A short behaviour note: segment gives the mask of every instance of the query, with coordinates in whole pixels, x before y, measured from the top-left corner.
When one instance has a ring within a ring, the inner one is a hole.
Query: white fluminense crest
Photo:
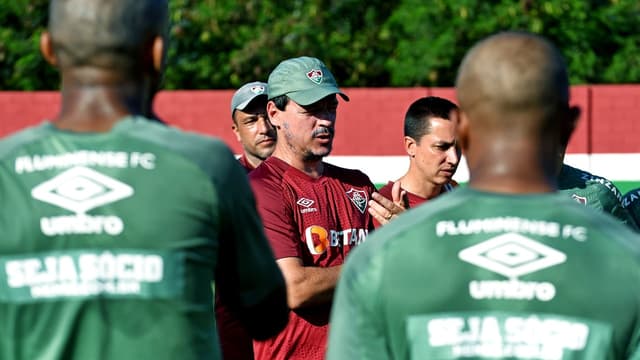
[[[357,190],[353,188],[350,189],[350,190],[346,192],[347,196],[358,209],[361,213],[364,213],[366,209],[368,200],[368,197],[366,192],[362,190]]]
[[[121,200],[133,195],[134,191],[132,187],[128,185],[92,169],[80,166],[69,169],[49,180],[44,182],[32,189],[31,194],[35,199],[55,205],[80,214],[97,207]]]
[[[322,70],[318,69],[312,69],[312,70],[306,73],[307,78],[308,78],[312,81],[317,84],[319,84],[322,82],[323,78],[323,74]]]
[[[263,94],[265,91],[265,87],[261,85],[255,85],[257,86],[252,86],[250,89],[251,92],[257,95]]]
[[[565,254],[550,247],[516,233],[507,233],[485,241],[468,248],[462,250],[458,255],[461,260],[500,274],[510,278],[515,278],[519,276],[535,272],[562,263],[567,259]]]
[[[587,198],[582,196],[580,196],[576,194],[572,194],[572,198],[578,202],[579,203],[585,205],[587,204]]]

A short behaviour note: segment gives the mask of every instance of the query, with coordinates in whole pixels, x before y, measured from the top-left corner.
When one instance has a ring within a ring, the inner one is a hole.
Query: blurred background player
[[[630,191],[625,194],[622,201],[623,205],[627,211],[634,221],[637,227],[640,229],[640,188],[637,188]]]
[[[409,156],[409,168],[403,176],[394,182],[390,181],[377,192],[389,199],[394,199],[393,190],[394,183],[399,183],[400,189],[406,194],[407,208],[412,208],[443,193],[451,191],[457,184],[452,178],[457,168],[460,158],[460,150],[457,146],[455,138],[455,125],[449,118],[449,114],[458,108],[448,100],[437,97],[424,97],[413,102],[407,110],[404,121],[404,144],[405,150]],[[369,205],[376,225],[386,223],[386,209],[380,207],[379,203]]]
[[[140,116],[149,113],[150,101],[163,69],[168,19],[167,0],[53,0],[50,5],[48,32],[41,36],[41,50],[46,60],[61,70],[62,107],[54,120],[22,131],[0,142],[0,263],[3,269],[0,279],[1,359],[220,359],[214,315],[212,284],[237,308],[249,333],[256,338],[268,338],[283,328],[287,320],[285,284],[263,232],[246,175],[228,148],[220,140],[183,132]]]
[[[232,129],[243,148],[243,153],[238,160],[247,172],[251,171],[272,153],[275,146],[276,135],[275,130],[270,123],[266,114],[266,105],[268,96],[266,83],[257,81],[245,84],[234,93],[231,102]],[[216,318],[223,358],[241,360],[253,360],[253,340],[239,319],[239,315],[232,312],[229,308],[221,299],[219,290],[217,291],[215,304]]]
[[[276,140],[276,132],[270,122],[266,113],[266,107],[268,96],[268,85],[263,82],[251,82],[244,85],[237,90],[233,96],[231,103],[231,113],[233,122],[232,127],[238,141],[242,144],[243,152],[239,160],[243,167],[248,171],[252,170],[268,157],[274,151]]]
[[[568,165],[563,163],[566,144],[565,144],[558,165],[559,169],[557,178],[558,186],[558,191],[567,195],[579,203],[603,212],[616,218],[623,223],[635,230],[639,230],[632,216],[623,205],[622,193],[612,182],[605,178],[594,175],[588,172]]]
[[[580,110],[569,106],[569,83],[563,59],[553,45],[538,36],[521,33],[502,33],[483,40],[468,52],[459,69],[456,88],[460,109],[457,138],[469,166],[470,176],[469,185],[409,211],[372,234],[368,240],[350,255],[338,285],[331,320],[328,359],[494,359],[498,358],[519,359],[620,359],[637,358],[640,342],[640,250],[637,234],[611,217],[579,205],[556,191],[557,154],[575,126]]]
[[[311,57],[298,57],[282,61],[271,73],[268,80],[269,98],[267,113],[278,134],[274,153],[249,175],[266,232],[287,285],[288,301],[291,310],[289,324],[277,337],[263,341],[254,341],[255,358],[259,360],[324,360],[330,308],[336,283],[346,256],[355,246],[364,241],[368,231],[373,229],[371,218],[367,211],[367,202],[375,188],[367,176],[360,171],[340,168],[322,161],[332,150],[339,94],[345,101],[349,98],[341,92],[332,74],[321,60]]]

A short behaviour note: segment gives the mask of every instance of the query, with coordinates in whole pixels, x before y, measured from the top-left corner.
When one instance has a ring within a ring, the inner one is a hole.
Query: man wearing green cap
[[[231,103],[232,130],[243,147],[243,153],[239,159],[240,164],[248,171],[251,171],[269,156],[270,156],[274,149],[276,140],[276,133],[266,114],[266,106],[268,95],[268,86],[265,82],[254,81],[245,84],[234,93]]]
[[[638,228],[640,228],[640,188],[636,188],[628,192],[624,195],[622,203],[623,205],[630,215]]]
[[[283,61],[271,73],[268,80],[269,94],[267,113],[277,133],[278,140],[273,154],[249,174],[268,238],[287,284],[288,302],[291,309],[288,326],[276,337],[262,341],[254,341],[255,359],[292,359],[317,360],[324,359],[330,308],[334,289],[343,263],[350,250],[363,241],[373,227],[371,215],[367,212],[367,203],[375,188],[368,177],[360,171],[344,169],[324,162],[323,158],[331,153],[338,105],[337,95],[347,102],[349,98],[340,91],[332,74],[320,60],[310,57],[300,57]]]

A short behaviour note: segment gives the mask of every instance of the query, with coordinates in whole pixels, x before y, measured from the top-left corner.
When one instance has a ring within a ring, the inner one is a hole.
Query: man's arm
[[[287,288],[287,298],[290,309],[298,309],[303,307],[331,302],[332,300],[335,288],[342,266],[335,266],[326,268],[309,266],[304,266],[301,259],[296,257],[287,257],[276,260],[283,274]]]

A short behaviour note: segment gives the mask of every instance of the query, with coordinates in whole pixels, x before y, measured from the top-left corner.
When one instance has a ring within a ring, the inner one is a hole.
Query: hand
[[[392,188],[392,199],[389,199],[377,192],[372,193],[372,198],[369,202],[368,212],[370,213],[379,224],[384,225],[410,207],[406,191],[401,189],[401,185],[399,181],[396,181]]]

